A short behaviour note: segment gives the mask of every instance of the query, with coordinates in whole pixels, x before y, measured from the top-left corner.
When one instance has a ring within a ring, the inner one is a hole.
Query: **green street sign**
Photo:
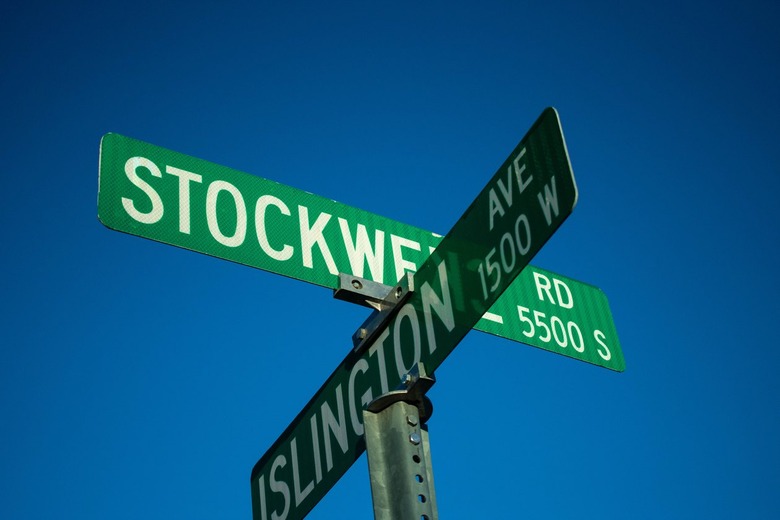
[[[388,392],[418,363],[423,362],[429,373],[435,371],[573,210],[577,199],[577,192],[557,113],[547,108],[461,218],[414,275],[413,282],[414,291],[373,341],[355,357],[348,355],[280,437],[255,465],[250,477],[254,520],[299,519],[304,517],[364,451],[362,411],[373,399]],[[558,297],[557,302],[567,306],[575,299],[552,281],[550,294]],[[553,337],[558,325],[547,324]],[[537,315],[532,312],[530,318],[536,328]]]
[[[333,289],[337,287],[340,272],[390,285],[395,284],[406,271],[416,271],[441,241],[441,236],[288,186],[116,134],[104,135],[100,148],[98,216],[103,225],[116,230],[203,253]],[[618,371],[625,367],[608,302],[600,289],[556,274],[529,266],[476,325],[476,329]],[[477,295],[492,287],[502,256],[499,250],[481,267],[484,285],[476,288]],[[509,203],[502,191],[513,178],[505,175],[501,184],[494,188],[495,220]],[[561,325],[566,329],[566,341],[561,340]]]
[[[529,265],[495,303],[475,328],[502,337],[506,337],[556,353],[621,372],[625,370],[625,363],[606,295],[597,287]]]

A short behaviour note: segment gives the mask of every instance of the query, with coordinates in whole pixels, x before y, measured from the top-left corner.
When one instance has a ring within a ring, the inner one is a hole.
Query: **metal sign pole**
[[[363,421],[375,520],[391,520],[404,519],[437,520],[438,516],[433,478],[427,421],[433,412],[431,401],[425,394],[435,382],[433,374],[427,374],[423,363],[416,363],[397,388],[378,397],[363,410]],[[413,278],[408,272],[394,288],[356,277],[340,274],[340,286],[333,295],[337,298],[372,307],[374,311],[353,336],[353,355],[359,355],[385,327],[415,290]]]
[[[424,520],[437,520],[438,516],[433,478],[428,429],[425,423],[432,413],[432,407],[429,399],[424,394],[436,380],[431,376],[427,376],[422,366],[416,365],[412,372],[406,376],[405,388],[381,396],[369,405],[363,413],[366,446],[375,520],[419,519]]]

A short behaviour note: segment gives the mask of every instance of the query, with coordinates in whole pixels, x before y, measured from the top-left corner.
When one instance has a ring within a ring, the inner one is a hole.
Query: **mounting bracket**
[[[384,330],[385,326],[400,309],[414,291],[414,281],[412,273],[406,272],[397,285],[392,287],[362,278],[348,275],[343,273],[339,274],[339,287],[334,290],[334,298],[366,306],[375,309],[372,313],[352,336],[353,346],[352,355],[360,355],[366,347],[370,345],[379,333]]]
[[[375,399],[363,412],[366,446],[375,520],[393,520],[401,518],[428,520],[436,520],[438,516],[433,477],[428,430],[426,422],[432,413],[432,406],[425,393],[435,382],[433,375],[427,376],[423,365],[419,362],[403,379],[399,388]]]

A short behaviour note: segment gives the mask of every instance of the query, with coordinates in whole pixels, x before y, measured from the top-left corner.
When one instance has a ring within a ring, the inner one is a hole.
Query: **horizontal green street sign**
[[[577,192],[557,114],[553,109],[547,109],[431,255],[414,275],[414,291],[378,336],[356,360],[351,355],[345,359],[281,436],[256,464],[250,477],[254,520],[303,518],[346,471],[364,450],[361,410],[375,398],[393,388],[416,363],[423,362],[429,373],[434,372],[573,210],[577,199]],[[558,295],[554,282],[550,294]]]
[[[439,235],[262,178],[116,134],[104,135],[100,148],[98,216],[103,225],[116,230],[218,257],[330,288],[338,288],[338,273],[342,272],[389,285],[395,284],[406,271],[416,271],[442,239]],[[476,325],[476,329],[618,371],[625,368],[608,301],[600,289],[553,273],[529,266]],[[476,296],[492,286],[505,258],[498,249],[483,265],[481,284],[476,290]],[[514,174],[505,170],[502,183],[494,187],[496,219],[509,203],[504,193]]]

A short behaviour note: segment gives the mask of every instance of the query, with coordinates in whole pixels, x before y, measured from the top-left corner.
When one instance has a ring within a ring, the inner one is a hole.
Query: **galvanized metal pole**
[[[363,421],[375,520],[437,520],[438,516],[433,479],[428,431],[425,423],[432,414],[432,404],[425,394],[435,382],[433,374],[427,374],[423,363],[416,363],[403,378],[399,387],[376,398],[363,412]],[[413,276],[408,272],[394,288],[342,273],[339,286],[334,292],[334,297],[371,307],[375,310],[353,336],[353,354],[359,355],[385,327],[415,289]]]
[[[410,384],[410,390],[391,392],[379,398],[363,412],[364,427],[375,520],[438,520],[430,450],[428,430],[424,423],[431,414],[430,400],[419,392],[419,385]]]

